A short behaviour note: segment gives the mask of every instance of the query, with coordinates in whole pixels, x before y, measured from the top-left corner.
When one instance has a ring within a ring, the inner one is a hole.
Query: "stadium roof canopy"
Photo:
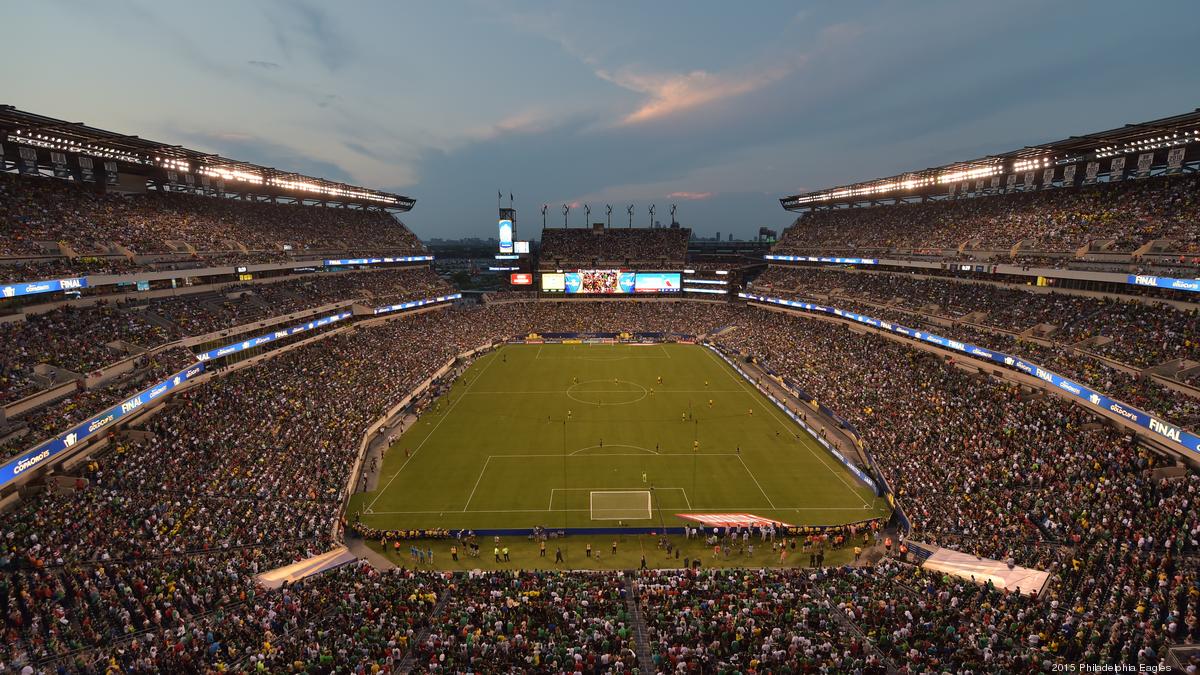
[[[1096,174],[1077,176],[1073,168],[1068,175],[1062,170],[1049,170],[1084,163],[1094,163],[1107,165],[1106,178],[1129,171],[1123,158],[1127,155],[1139,156],[1150,153],[1152,167],[1168,167],[1172,161],[1171,152],[1180,147],[1178,161],[1186,163],[1200,160],[1200,109],[1188,113],[1027,147],[1004,153],[883,178],[780,198],[784,210],[805,211],[819,208],[887,203],[951,196],[965,188],[973,194],[988,194],[1000,191],[1000,177],[1008,174],[1007,188],[1013,188],[1016,181],[1011,177],[1024,174],[1020,189],[1032,189],[1039,180],[1041,187],[1060,186],[1096,178]],[[1029,172],[1039,174],[1034,181],[1030,181]]]
[[[196,181],[233,192],[310,201],[363,206],[408,212],[416,202],[413,198],[235,160],[177,145],[172,145],[19,110],[12,106],[0,105],[0,151],[5,143],[38,149],[38,162],[56,152],[91,157],[104,162],[117,162],[120,172],[146,175],[149,179],[177,185],[197,186]]]

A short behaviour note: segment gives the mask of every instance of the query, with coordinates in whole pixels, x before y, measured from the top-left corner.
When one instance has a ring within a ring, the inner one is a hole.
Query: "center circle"
[[[634,382],[617,379],[615,380],[590,380],[577,383],[568,388],[566,393],[567,397],[577,402],[599,406],[610,405],[623,405],[636,403],[646,398],[649,391],[643,386]]]

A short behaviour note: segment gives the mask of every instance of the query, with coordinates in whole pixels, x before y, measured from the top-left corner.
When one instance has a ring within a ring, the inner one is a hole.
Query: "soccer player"
[[[750,408],[748,410],[748,416],[753,416],[753,410],[754,409]]]
[[[657,384],[661,385],[662,383],[662,377],[661,375],[657,377]]]
[[[708,407],[711,408],[713,407],[714,403],[713,399],[709,399],[708,402]]]
[[[545,540],[540,541],[540,547],[539,554],[542,558],[546,557],[546,547]]]
[[[561,547],[556,547],[556,557],[555,564],[563,563],[564,561],[561,549]]]
[[[693,448],[694,452],[698,450],[699,446],[699,441],[694,439],[693,444]]]
[[[647,472],[643,472],[642,475],[642,480],[644,484],[648,482]]]

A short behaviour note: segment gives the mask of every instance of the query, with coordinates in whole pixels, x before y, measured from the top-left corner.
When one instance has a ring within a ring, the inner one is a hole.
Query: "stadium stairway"
[[[631,577],[625,577],[625,598],[630,618],[634,624],[636,643],[636,649],[641,673],[655,673],[654,663],[649,646],[648,631],[640,607],[638,590]]]
[[[430,613],[426,626],[417,632],[413,639],[409,643],[409,649],[397,667],[397,673],[407,674],[412,672],[417,651],[419,647],[427,638],[430,631],[430,627],[444,612],[446,603],[452,592],[448,587]]]
[[[823,590],[821,592],[833,618],[847,633],[855,635],[869,652],[880,662],[884,664],[888,675],[895,675],[899,672],[894,663],[881,652],[875,644]]]

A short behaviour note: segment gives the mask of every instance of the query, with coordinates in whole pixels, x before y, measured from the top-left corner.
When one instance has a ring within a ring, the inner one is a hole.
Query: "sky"
[[[571,226],[583,226],[583,203],[592,206],[592,221],[603,220],[604,204],[614,205],[613,224],[626,224],[625,206],[636,205],[634,225],[647,225],[650,203],[664,223],[674,203],[679,221],[707,237],[718,231],[750,238],[762,225],[781,230],[793,217],[779,207],[778,197],[952,162],[1193,110],[1200,105],[1200,73],[1192,50],[1200,29],[1200,1],[1116,2],[898,2],[508,2],[469,0],[420,3],[287,0],[176,2],[49,0],[7,4],[4,43],[9,55],[0,71],[1,104],[252,162],[411,196],[417,206],[402,218],[422,238],[494,237],[497,190],[516,198],[518,238],[537,238],[541,204],[550,204],[548,223],[562,225],[561,205],[572,204]]]

